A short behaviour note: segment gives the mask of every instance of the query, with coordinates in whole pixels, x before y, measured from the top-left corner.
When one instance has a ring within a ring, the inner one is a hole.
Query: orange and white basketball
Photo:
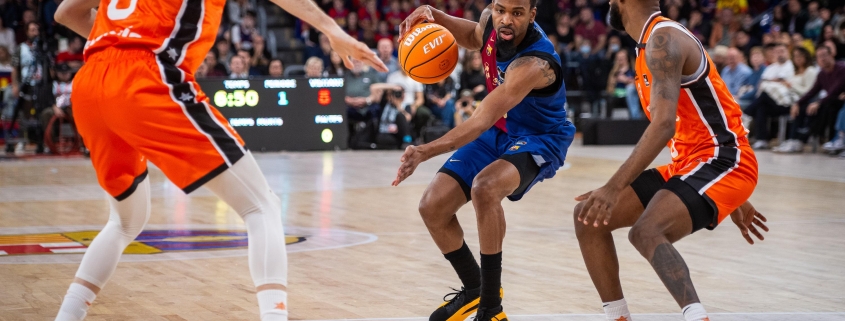
[[[410,29],[400,40],[398,54],[400,66],[412,79],[425,84],[432,84],[444,79],[450,75],[458,63],[458,45],[454,37],[447,29],[440,25],[431,23],[421,23]]]

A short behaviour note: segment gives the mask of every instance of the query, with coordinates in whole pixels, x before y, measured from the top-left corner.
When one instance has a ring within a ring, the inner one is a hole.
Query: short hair
[[[759,46],[754,46],[756,47],[752,47],[749,52],[749,57],[752,55],[756,54],[754,53],[764,54],[763,49],[763,48]]]
[[[833,54],[832,50],[827,46],[826,45],[822,45],[815,49],[817,56],[819,52],[823,50],[828,52],[828,54]]]

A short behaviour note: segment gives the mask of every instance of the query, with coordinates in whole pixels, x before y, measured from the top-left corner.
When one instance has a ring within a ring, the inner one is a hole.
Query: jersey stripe
[[[157,60],[163,80],[171,89],[170,94],[172,100],[180,105],[187,117],[198,130],[207,136],[218,152],[222,155],[227,166],[230,166],[239,160],[245,153],[244,149],[216,119],[205,104],[198,101],[191,82],[185,82],[185,72],[178,67],[184,59],[189,45],[198,39],[201,33],[202,22],[205,12],[205,5],[204,0],[183,0],[182,7],[176,19],[176,26],[169,39],[165,40],[161,47],[155,51]]]

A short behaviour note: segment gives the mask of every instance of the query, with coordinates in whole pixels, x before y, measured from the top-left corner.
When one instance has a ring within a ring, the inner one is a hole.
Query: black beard
[[[503,57],[511,57],[516,54],[516,45],[514,42],[516,35],[514,34],[512,40],[506,40],[502,39],[500,33],[497,37],[496,46],[497,51],[497,55]]]
[[[608,18],[608,22],[611,27],[619,31],[625,31],[625,27],[622,19],[622,15],[617,5],[611,4]]]

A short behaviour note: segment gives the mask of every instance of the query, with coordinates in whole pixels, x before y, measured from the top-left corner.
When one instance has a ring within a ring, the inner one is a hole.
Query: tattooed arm
[[[438,155],[455,150],[475,140],[483,133],[494,125],[496,121],[517,105],[535,89],[542,89],[554,83],[556,79],[555,73],[548,61],[537,57],[526,56],[518,58],[509,65],[506,73],[507,77],[505,82],[485,97],[470,118],[448,132],[442,137],[430,143],[419,146],[409,146],[401,160],[403,163],[393,184],[395,186],[412,174],[418,164]]]
[[[452,16],[428,5],[424,5],[419,7],[404,20],[400,25],[400,35],[405,35],[405,33],[410,31],[413,26],[424,21],[440,24],[452,33],[459,46],[463,47],[470,50],[480,50],[483,45],[483,33],[492,13],[490,5],[481,14],[479,22],[472,21],[457,17]]]
[[[674,135],[677,106],[680,93],[681,79],[688,53],[695,56],[700,54],[690,38],[675,28],[662,28],[655,31],[647,42],[645,52],[647,65],[652,75],[650,106],[652,113],[652,120],[630,156],[610,179],[606,185],[599,189],[580,196],[576,200],[587,200],[578,217],[579,221],[596,226],[603,222],[606,226],[609,222],[611,209],[617,200],[618,193],[633,182],[654,160]],[[689,63],[699,63],[691,58]]]

